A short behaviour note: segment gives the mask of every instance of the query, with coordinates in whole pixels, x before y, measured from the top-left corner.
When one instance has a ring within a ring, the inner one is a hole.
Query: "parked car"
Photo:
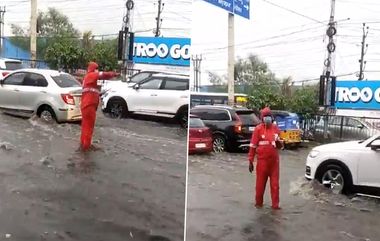
[[[380,128],[379,123],[374,122],[361,118],[350,117],[340,116],[333,116],[329,117],[328,124],[328,130],[327,134],[329,139],[334,140],[345,140],[366,139],[372,136],[380,133]],[[321,118],[315,127],[314,134],[315,138],[319,138],[323,137],[324,129],[324,118]]]
[[[336,193],[343,193],[347,194],[351,192],[361,192],[365,193],[369,191],[374,194],[373,192],[377,193],[380,188],[380,177],[379,173],[380,167],[380,135],[376,135],[363,141],[354,141],[331,144],[319,146],[313,149],[308,155],[306,165],[306,172],[305,177],[310,180],[315,179],[317,180],[325,186],[332,189]]]
[[[81,85],[76,81],[74,77],[66,73],[52,70],[28,69],[14,71],[1,81],[0,92],[0,107],[3,112],[19,116],[30,117],[35,114],[40,117],[45,121],[50,122],[54,120],[58,122],[71,121],[76,121],[81,120],[80,102],[81,96]]]
[[[209,127],[213,135],[213,150],[216,152],[222,152],[226,150],[230,151],[238,149],[248,149],[253,131],[260,122],[259,118],[255,115],[254,111],[246,108],[232,107],[224,105],[199,105],[191,109],[191,114],[198,116],[202,119],[207,127]]]
[[[204,122],[198,117],[196,116],[190,115],[189,124],[189,143],[188,141],[189,149],[189,154],[200,153],[209,153],[213,151],[213,143],[212,134],[209,128],[205,126]]]
[[[189,79],[190,78],[178,75],[173,75],[169,76],[161,74],[156,74],[136,84],[131,88],[124,82],[114,85],[110,85],[102,97],[102,109],[105,113],[109,113],[112,118],[118,118],[125,117],[129,113],[176,118],[180,122],[183,127],[187,127],[189,98]]]
[[[3,58],[1,59],[0,60],[0,79],[2,79],[12,72],[16,70],[18,70],[24,68],[22,61],[14,59],[7,59]]]

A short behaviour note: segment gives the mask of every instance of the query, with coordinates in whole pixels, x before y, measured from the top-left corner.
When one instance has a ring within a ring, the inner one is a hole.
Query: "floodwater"
[[[102,113],[98,113],[94,139],[94,144],[98,149],[85,154],[76,151],[79,146],[80,126],[76,124],[56,124],[48,125],[35,118],[23,119],[0,114],[0,240],[4,239],[21,241],[42,240],[81,240],[86,241],[107,240],[182,240],[184,231],[185,188],[186,166],[186,131],[174,124],[158,121],[147,121],[146,118],[117,120],[107,119]]]
[[[246,154],[232,154],[228,153],[208,155],[195,155],[189,157],[189,174],[187,228],[187,241],[216,240],[220,241],[235,240],[262,241],[260,240],[289,241],[307,240],[312,241],[328,240],[341,241],[370,241],[379,240],[380,234],[379,224],[380,202],[376,199],[359,197],[349,198],[345,196],[333,194],[316,182],[309,182],[304,177],[305,161],[310,148],[303,148],[296,150],[281,151],[280,198],[282,210],[272,210],[268,183],[263,209],[255,209],[253,200],[254,196],[255,175],[248,172],[248,162]]]

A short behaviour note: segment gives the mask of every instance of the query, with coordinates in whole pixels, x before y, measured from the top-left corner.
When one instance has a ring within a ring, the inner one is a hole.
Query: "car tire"
[[[226,141],[225,137],[219,134],[213,136],[213,151],[216,153],[221,153],[225,151],[226,149]]]
[[[352,183],[352,181],[349,174],[347,169],[337,164],[328,164],[324,166],[323,166],[319,172],[318,178],[317,178],[320,183],[331,190],[332,190],[333,193],[338,194],[345,194],[347,195],[351,193]]]
[[[181,111],[180,112],[178,116],[178,120],[182,128],[183,128],[187,129],[188,127],[188,109],[185,109]]]
[[[107,107],[107,111],[109,115],[112,119],[120,119],[126,117],[128,112],[128,108],[126,103],[125,102],[125,101],[118,99],[112,99],[108,102]]]
[[[43,121],[47,123],[49,123],[58,122],[54,111],[50,106],[44,106],[39,112],[38,117]]]

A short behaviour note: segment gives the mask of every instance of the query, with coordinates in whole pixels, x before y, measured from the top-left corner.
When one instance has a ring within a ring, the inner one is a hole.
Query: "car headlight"
[[[319,154],[320,152],[316,150],[312,150],[309,154],[309,157],[312,158],[316,158]]]

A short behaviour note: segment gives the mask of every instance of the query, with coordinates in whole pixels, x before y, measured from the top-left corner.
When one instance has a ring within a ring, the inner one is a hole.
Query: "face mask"
[[[271,124],[272,122],[272,117],[268,116],[265,116],[263,119],[265,124]]]

